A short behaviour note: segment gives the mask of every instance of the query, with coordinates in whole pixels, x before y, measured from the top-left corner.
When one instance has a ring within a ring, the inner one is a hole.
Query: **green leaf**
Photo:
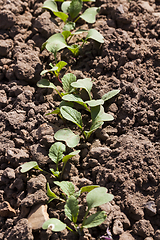
[[[61,129],[55,133],[54,138],[59,141],[65,141],[67,146],[71,148],[72,148],[78,145],[80,140],[80,139],[79,135],[75,135],[70,129],[64,128],[65,129]]]
[[[79,17],[81,18],[87,22],[88,23],[94,23],[96,20],[96,14],[99,12],[100,8],[95,7],[91,7],[85,10],[85,12]]]
[[[64,25],[63,30],[66,31],[70,31],[74,29],[75,29],[75,23],[73,22],[68,22]]]
[[[85,103],[86,103],[91,107],[100,106],[98,105],[103,105],[104,103],[105,102],[101,99],[97,99],[99,100],[95,100],[85,101]]]
[[[55,1],[53,0],[48,0],[46,1],[45,1],[42,8],[43,8],[53,11],[51,12],[58,11],[57,5]]]
[[[59,114],[60,112],[60,108],[56,108],[55,110],[51,112],[46,114],[46,116],[52,114]]]
[[[94,189],[88,193],[86,199],[88,207],[88,210],[93,209],[91,208],[97,207],[110,201],[113,200],[114,196],[111,194],[107,193],[107,189],[104,187],[99,187]]]
[[[87,36],[86,37],[86,41],[88,39],[92,39],[100,43],[104,43],[104,39],[102,35],[96,30],[94,29],[90,29],[88,32]]]
[[[58,67],[54,66],[56,67],[51,68],[53,69],[44,70],[39,74],[42,75],[43,75],[49,72],[50,73],[52,73],[58,69]]]
[[[72,35],[70,31],[63,31],[62,34],[63,35],[65,40],[70,36]]]
[[[67,120],[72,122],[76,124],[81,130],[82,128],[82,120],[81,113],[71,107],[67,106],[62,106],[60,109],[61,114],[63,117],[63,118],[67,119]]]
[[[80,29],[77,30],[72,34],[76,35],[84,33],[84,32],[88,32],[88,30]]]
[[[63,163],[67,163],[68,160],[79,153],[81,151],[79,150],[75,151],[74,151],[63,157],[62,161]]]
[[[62,19],[63,22],[67,22],[66,21],[68,17],[68,15],[62,12],[53,12],[55,16],[60,17],[58,18]]]
[[[62,82],[63,88],[65,91],[65,92],[69,93],[73,91],[74,89],[71,84],[74,82],[76,82],[76,76],[75,75],[71,73],[68,73],[64,75],[62,79]]]
[[[68,9],[71,3],[71,1],[66,1],[62,3],[61,8],[62,11],[67,14],[68,13]]]
[[[55,199],[61,200],[60,199],[53,191],[52,193],[52,190],[50,188],[48,181],[47,184],[47,196],[49,197],[50,201],[51,201]]]
[[[74,45],[68,46],[66,47],[72,52],[74,56],[78,56],[80,47],[80,45],[76,44],[72,44]]]
[[[64,61],[59,61],[56,65],[57,68],[55,72],[56,77],[58,77],[60,72],[62,69],[62,68],[66,66],[68,64]]]
[[[69,197],[66,202],[65,207],[65,215],[70,219],[68,220],[73,221],[73,223],[76,223],[77,221],[77,219],[79,211],[78,200],[73,195]]]
[[[52,218],[50,219],[43,223],[45,224],[42,225],[42,229],[44,229],[44,230],[48,228],[48,227],[52,227],[52,231],[57,232],[59,232],[65,229],[66,228],[66,224],[65,224],[59,220],[55,218]]]
[[[53,35],[41,46],[43,47],[45,43],[45,48],[49,51],[55,54],[58,51],[66,47],[67,47],[67,45],[65,41],[64,36],[60,33],[58,33]]]
[[[102,105],[94,107],[91,107],[91,111],[92,125],[89,131],[84,131],[85,137],[88,139],[92,133],[94,131],[100,127],[102,124],[103,126],[104,121],[110,121],[114,120],[113,116],[104,112],[104,109]]]
[[[25,163],[19,167],[21,167],[21,171],[20,169],[21,173],[24,173],[34,168],[35,169],[42,171],[43,171],[40,167],[39,169],[38,163],[35,161],[32,161]]]
[[[84,2],[96,2],[96,0],[81,0]]]
[[[68,17],[68,15],[63,12],[59,12],[57,6],[56,2],[53,0],[48,0],[46,1],[45,1],[42,8],[48,9],[49,10],[53,12],[55,16],[56,16],[60,18],[61,18],[65,23]]]
[[[84,79],[80,79],[76,82],[72,83],[71,86],[75,88],[82,88],[86,90],[90,98],[91,101],[91,94],[90,94],[93,84],[91,80],[91,78],[86,78]]]
[[[72,182],[64,181],[58,182],[60,181],[54,181],[54,185],[55,184],[60,187],[64,194],[65,194],[69,197],[75,193],[75,188]]]
[[[98,211],[98,212],[89,216],[85,221],[83,227],[86,228],[90,228],[98,226],[104,222],[106,218],[106,214],[105,211]]]
[[[57,89],[56,86],[47,79],[42,79],[37,82],[37,86],[41,88],[46,88]]]
[[[62,160],[63,156],[63,152],[66,151],[66,147],[63,143],[59,142],[54,143],[50,148],[49,151],[49,158],[54,162],[57,164],[58,162]]]
[[[110,91],[102,96],[102,98],[105,102],[106,101],[117,95],[120,91],[121,90],[116,89],[111,91]]]
[[[83,5],[82,0],[72,0],[69,7],[68,6],[68,10],[67,10],[71,17],[73,19],[77,17],[82,8],[82,3]]]
[[[58,171],[53,170],[55,169],[50,168],[50,170],[55,177],[58,178],[60,176],[60,172]]]
[[[84,103],[84,102],[78,95],[68,94],[66,95],[65,95],[61,98],[64,100],[70,102],[75,102],[81,105],[87,109],[89,111],[91,110],[88,108],[86,103]]]
[[[80,189],[81,193],[85,192],[89,192],[94,189],[99,187],[99,185],[88,185],[90,186],[85,186]]]

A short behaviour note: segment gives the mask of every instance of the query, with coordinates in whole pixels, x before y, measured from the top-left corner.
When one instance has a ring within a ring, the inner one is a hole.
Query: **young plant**
[[[66,147],[63,143],[59,142],[56,142],[50,147],[49,152],[49,158],[56,164],[55,169],[53,169],[51,168],[50,170],[52,174],[52,176],[56,177],[58,179],[62,179],[65,167],[69,159],[76,155],[80,152],[80,150],[74,151],[70,153],[69,154],[64,156],[64,154],[62,154],[66,151]],[[36,161],[32,161],[21,165],[21,173],[24,173],[34,168],[35,169],[42,171],[45,173],[50,174],[39,167],[37,162]],[[61,172],[59,169],[59,162],[61,161],[63,162],[63,166]]]
[[[105,187],[101,187],[94,185],[82,187],[78,192],[76,192],[74,186],[71,182],[67,182],[65,181],[59,182],[55,181],[54,183],[62,189],[63,195],[65,199],[58,197],[55,193],[51,191],[51,190],[48,184],[47,187],[47,191],[49,198],[50,196],[50,201],[57,199],[61,201],[65,202],[64,211],[66,216],[72,223],[72,227],[55,218],[52,218],[48,220],[44,223],[42,227],[44,229],[48,229],[46,228],[51,227],[52,231],[58,232],[64,230],[65,228],[80,235],[83,235],[83,229],[86,228],[90,228],[98,226],[105,221],[106,217],[107,217],[105,211],[97,211],[96,213],[89,215],[90,210],[94,208],[98,207],[103,204],[107,203],[112,200],[114,196],[111,194],[107,193],[107,189]],[[78,198],[82,192],[88,192],[87,196],[86,197],[87,209],[85,213],[84,214],[83,220],[80,224],[78,221],[79,207],[79,203]]]
[[[75,57],[79,54],[79,50],[83,47],[85,43],[87,43],[88,39],[92,39],[100,43],[104,43],[103,37],[98,31],[94,29],[87,30],[81,29],[77,29],[76,31],[76,23],[80,17],[81,18],[88,23],[94,23],[96,19],[96,14],[99,12],[100,8],[95,7],[91,7],[85,10],[83,14],[80,14],[81,11],[83,6],[83,2],[88,2],[85,0],[86,1],[79,0],[65,1],[61,0],[62,4],[61,5],[61,11],[59,11],[57,5],[56,1],[52,0],[48,0],[44,2],[43,8],[52,11],[53,14],[61,19],[65,24],[62,33],[58,33],[51,36],[42,46],[42,50],[45,48],[49,51],[53,53],[56,60],[56,53],[62,49],[67,48],[72,52]],[[74,43],[70,45],[69,44],[73,36],[74,36],[80,35],[86,33],[86,36],[84,40],[82,37],[77,39],[76,43]],[[82,42],[81,46],[77,43]],[[93,0],[91,1],[94,2]]]

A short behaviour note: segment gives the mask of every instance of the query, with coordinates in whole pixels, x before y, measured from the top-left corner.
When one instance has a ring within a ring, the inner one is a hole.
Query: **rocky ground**
[[[72,72],[81,77],[91,77],[94,81],[93,93],[95,98],[101,97],[104,93],[117,88],[121,90],[119,96],[105,106],[105,110],[112,114],[115,120],[95,132],[88,143],[84,143],[77,147],[81,152],[79,156],[74,158],[68,165],[64,174],[64,180],[72,181],[77,188],[85,185],[96,184],[107,187],[110,193],[115,195],[114,201],[101,207],[108,214],[108,218],[101,226],[86,231],[85,237],[79,239],[96,240],[105,234],[108,226],[114,239],[127,240],[160,240],[160,164],[159,160],[160,150],[160,33],[160,1],[152,0],[148,1],[106,0],[99,0],[91,5],[101,6],[101,11],[97,18],[96,24],[90,25],[102,33],[105,39],[104,45],[99,50],[95,43],[90,44],[76,61],[64,51],[61,58],[68,61],[70,68],[64,69]],[[48,156],[48,151],[54,140],[54,133],[64,125],[55,115],[45,115],[57,106],[60,100],[54,91],[37,88],[35,83],[40,79],[40,73],[54,57],[45,50],[40,52],[41,44],[51,35],[60,31],[60,24],[57,19],[51,18],[51,14],[41,8],[44,0],[0,0],[0,121],[0,235],[0,239],[7,240],[20,239],[24,240],[41,239],[78,239],[66,231],[59,233],[53,233],[49,230],[45,231],[36,225],[37,221],[30,218],[34,210],[39,209],[37,218],[47,218],[46,205],[48,198],[46,194],[46,177],[34,171],[28,174],[21,174],[19,170],[22,163],[33,160],[38,162],[39,166],[47,169],[52,165]],[[48,207],[49,217],[59,217],[64,221],[64,214],[61,210],[61,206],[51,203]]]

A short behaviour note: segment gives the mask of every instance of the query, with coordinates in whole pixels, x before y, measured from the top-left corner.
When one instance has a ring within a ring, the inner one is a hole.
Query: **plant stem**
[[[62,84],[62,82],[59,77],[59,75],[57,78],[60,83]]]
[[[86,219],[89,212],[89,209],[87,209],[87,212],[86,212],[82,223],[81,230],[83,229],[83,225],[84,225]]]
[[[76,233],[76,232],[66,225],[66,228],[72,232]]]
[[[56,65],[57,63],[57,57],[56,56],[57,52],[55,50],[54,54],[55,60]]]
[[[75,21],[74,22],[76,23],[80,17],[81,16],[77,17]]]

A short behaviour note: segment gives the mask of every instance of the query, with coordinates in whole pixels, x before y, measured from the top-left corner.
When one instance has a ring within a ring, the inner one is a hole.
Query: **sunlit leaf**
[[[91,7],[85,10],[85,12],[79,17],[81,18],[87,22],[88,23],[94,23],[96,20],[96,14],[99,12],[100,8],[95,7]]]
[[[80,189],[81,193],[85,192],[89,192],[95,188],[99,187],[99,185],[88,185],[90,186],[85,186]]]
[[[64,36],[60,33],[59,33],[52,35],[45,43],[45,48],[49,51],[53,53],[55,53],[60,50],[65,48],[67,45],[65,41]]]
[[[61,114],[63,117],[63,118],[67,119],[67,120],[72,122],[76,124],[76,125],[82,129],[82,120],[81,113],[71,107],[67,106],[62,106],[60,109]]]
[[[83,4],[82,0],[72,0],[70,4],[70,5],[67,10],[71,17],[73,19],[77,17],[82,8],[82,2]]]
[[[50,168],[50,170],[55,177],[58,178],[59,177],[61,172],[57,171],[53,170],[55,169]]]
[[[84,78],[86,79],[81,79],[77,80],[77,82],[72,83],[71,86],[75,88],[82,88],[86,90],[91,100],[91,92],[90,94],[93,84],[91,80],[91,78]]]
[[[53,192],[52,191],[50,188],[48,181],[47,184],[47,196],[49,197],[50,201],[55,200],[53,199],[58,199],[59,201],[59,197]]]
[[[75,102],[81,105],[87,109],[89,112],[90,110],[87,106],[87,105],[79,96],[71,94],[66,94],[68,95],[65,95],[61,98],[64,100],[70,102]]]
[[[54,15],[60,18],[61,18],[65,23],[68,17],[68,15],[63,12],[59,12],[57,6],[56,2],[53,0],[48,0],[46,1],[45,1],[42,8],[47,9],[53,12]]]
[[[81,34],[85,32],[85,33],[89,31],[88,30],[80,29],[79,29],[74,32],[72,33],[75,35]]]
[[[66,47],[72,52],[74,56],[78,56],[80,47],[80,45],[76,44],[72,44],[74,45],[68,46]]]
[[[60,72],[62,69],[62,68],[66,66],[68,64],[64,61],[60,61],[56,64],[57,70],[55,72],[56,77],[58,77]]]
[[[100,43],[104,43],[104,39],[102,35],[96,30],[94,29],[90,29],[88,32],[87,36],[86,37],[86,41],[88,39],[92,39]]]
[[[99,100],[95,100],[85,101],[85,103],[86,103],[91,107],[100,106],[98,105],[103,105],[104,103],[105,102],[101,99],[97,99]]]
[[[47,79],[42,79],[37,82],[37,86],[41,88],[47,88],[56,89],[56,86]]]
[[[49,151],[49,156],[52,161],[56,163],[57,163],[62,160],[63,156],[63,152],[66,151],[66,147],[63,143],[59,142],[54,143],[50,148]]]
[[[69,197],[66,202],[65,207],[65,214],[69,219],[69,220],[74,222],[72,223],[76,223],[77,221],[77,219],[79,211],[78,201],[77,198],[72,195],[72,196]]]
[[[81,151],[79,150],[75,151],[74,151],[63,157],[62,162],[67,163],[68,160],[79,153]]]
[[[110,91],[102,96],[102,98],[105,102],[106,101],[117,95],[120,91],[121,90],[116,89],[111,91]]]
[[[68,93],[73,91],[74,89],[71,84],[74,82],[76,82],[76,76],[75,75],[71,73],[66,73],[68,74],[65,74],[61,80],[62,80],[63,89]]]
[[[64,181],[58,182],[60,181],[54,181],[54,185],[55,184],[60,187],[63,192],[64,193],[69,197],[75,193],[75,188],[72,182]]]
[[[114,196],[111,194],[107,193],[107,189],[104,187],[98,187],[100,188],[96,188],[90,191],[87,195],[86,199],[88,207],[89,210],[95,207],[97,207],[110,201],[113,200]]]
[[[71,32],[70,31],[66,31],[66,30],[62,32],[62,36],[63,35],[65,40],[67,40],[68,37],[71,36]]]
[[[43,171],[40,167],[39,169],[38,163],[35,161],[32,161],[25,163],[22,165],[21,164],[21,168],[20,172],[23,173],[24,173],[34,168],[35,169],[42,171]]]
[[[70,5],[71,1],[66,1],[62,3],[61,8],[62,11],[67,14],[68,13],[68,9]]]
[[[45,224],[42,225],[42,229],[44,229],[44,230],[48,228],[49,227],[51,227],[51,230],[55,232],[59,232],[65,229],[66,228],[66,224],[65,224],[59,220],[55,218],[52,218],[50,219],[43,223]]]
[[[51,68],[53,69],[44,70],[39,74],[42,75],[43,75],[49,72],[50,73],[52,73],[58,69],[58,67],[54,66],[56,67]]]
[[[104,222],[106,218],[106,214],[105,211],[100,211],[96,212],[96,213],[89,216],[85,221],[83,227],[86,228],[90,228],[98,226]]]
[[[72,148],[78,145],[80,140],[80,139],[79,135],[75,135],[70,129],[66,128],[62,129],[61,129],[55,133],[54,138],[59,141],[65,141],[67,146],[71,148]]]
[[[63,30],[66,31],[70,31],[74,29],[75,27],[75,23],[73,22],[68,22],[64,25]]]

